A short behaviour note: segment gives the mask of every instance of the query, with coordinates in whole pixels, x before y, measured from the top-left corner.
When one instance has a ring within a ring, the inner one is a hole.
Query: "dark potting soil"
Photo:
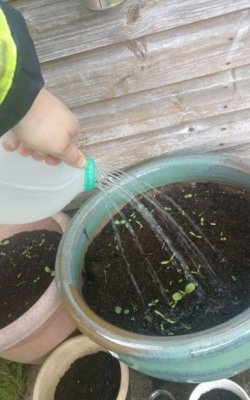
[[[113,219],[91,243],[87,252],[83,270],[84,282],[82,290],[83,296],[88,305],[105,320],[115,325],[130,331],[147,335],[169,336],[200,331],[217,325],[230,319],[249,307],[250,301],[249,283],[250,279],[250,193],[246,189],[236,188],[222,184],[209,182],[171,184],[148,192],[149,200],[139,196],[140,204],[144,203],[151,216],[157,221],[157,227],[153,229],[134,206],[129,204],[118,214]],[[165,235],[165,241],[158,238]],[[166,241],[172,242],[172,247]]]
[[[0,241],[0,329],[14,321],[31,307],[41,296],[47,289],[54,277],[54,268],[57,250],[62,234],[53,231],[41,230],[27,232],[22,232]]]
[[[119,362],[108,353],[101,351],[100,352],[85,356],[76,360],[70,367],[60,380],[56,388],[54,399],[57,400],[115,400],[119,391],[121,376]]]
[[[200,400],[241,400],[241,398],[235,394],[230,391],[223,389],[213,389],[208,392],[204,393],[199,399]]]

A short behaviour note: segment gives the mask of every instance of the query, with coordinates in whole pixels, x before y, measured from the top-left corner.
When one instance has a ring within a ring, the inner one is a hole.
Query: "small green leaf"
[[[183,295],[181,293],[177,292],[173,294],[172,297],[172,299],[175,300],[173,301],[177,303],[179,301],[183,298]]]
[[[135,221],[137,225],[138,225],[140,229],[143,229],[143,224],[139,221],[137,220]]]
[[[7,240],[2,240],[0,241],[0,245],[5,245],[9,244],[9,240],[5,239]]]
[[[199,239],[202,239],[202,236],[195,233],[191,231],[190,232],[189,231],[190,235],[195,237]]]
[[[152,321],[152,317],[151,316],[147,314],[148,315],[146,315],[143,317],[146,321],[151,323]]]
[[[169,323],[171,324],[175,324],[175,321],[170,318],[163,315],[160,311],[156,310],[154,310],[155,314],[159,315],[159,316]]]
[[[51,277],[54,277],[55,275],[55,271],[51,270],[49,266],[45,266],[45,268],[44,269],[46,273],[50,274]]]
[[[168,323],[173,324],[177,323],[176,322],[170,318],[165,317],[165,319]]]
[[[187,294],[191,294],[196,288],[195,284],[194,283],[190,283],[186,285],[185,289],[185,293]]]
[[[158,302],[159,304],[159,300],[158,299],[154,299],[156,300],[153,300],[150,302],[148,304],[149,307],[155,306]]]
[[[117,306],[115,307],[115,311],[117,314],[121,314],[122,310],[123,309],[119,306]]]
[[[122,219],[120,220],[116,219],[114,222],[115,225],[123,225],[127,222],[126,221]]]
[[[167,260],[163,260],[159,263],[162,265],[167,265],[174,259],[175,255],[175,253],[173,253],[171,257],[169,257],[171,258]]]

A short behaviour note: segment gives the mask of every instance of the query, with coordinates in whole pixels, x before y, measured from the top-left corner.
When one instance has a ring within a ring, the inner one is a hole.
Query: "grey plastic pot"
[[[107,205],[104,194],[98,193],[93,196],[85,203],[72,220],[64,236],[58,251],[56,282],[63,303],[80,330],[101,346],[110,350],[122,361],[132,368],[149,375],[166,380],[184,382],[203,382],[228,377],[250,368],[250,308],[229,321],[218,326],[198,333],[169,337],[155,337],[136,334],[120,329],[108,323],[96,315],[87,305],[81,295],[81,272],[84,258],[89,242],[84,232],[88,234],[90,240],[95,237],[107,221],[108,210],[115,212],[113,204],[121,204],[124,200],[115,187],[110,186],[109,193],[110,199]],[[131,175],[124,178],[123,188],[136,194],[149,186],[156,187],[172,182],[196,180],[210,180],[224,182],[250,188],[250,166],[248,162],[235,159],[231,159],[218,155],[196,155],[194,156],[172,157],[162,158],[145,163],[131,170]],[[142,187],[141,180],[147,183]]]

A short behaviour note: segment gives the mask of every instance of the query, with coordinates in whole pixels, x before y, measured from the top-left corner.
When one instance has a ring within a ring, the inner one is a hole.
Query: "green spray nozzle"
[[[86,163],[84,179],[84,191],[89,191],[95,188],[96,182],[96,168],[94,159],[91,157],[86,157]]]

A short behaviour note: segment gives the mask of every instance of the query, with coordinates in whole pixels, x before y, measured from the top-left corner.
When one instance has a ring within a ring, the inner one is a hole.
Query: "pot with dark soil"
[[[191,394],[189,400],[249,400],[248,394],[237,384],[233,380],[223,379],[218,381],[203,383],[196,387]]]
[[[0,291],[1,295],[0,310],[0,353],[1,357],[20,362],[28,363],[38,362],[39,358],[51,350],[71,333],[76,327],[62,307],[56,292],[54,280],[54,270],[56,254],[61,237],[69,219],[66,215],[60,213],[48,219],[31,224],[19,225],[0,225]]]
[[[83,400],[125,400],[127,395],[129,379],[128,368],[103,349],[94,343],[89,338],[82,336],[77,336],[66,341],[53,351],[43,365],[36,380],[33,393],[33,400],[70,400],[74,399]]]
[[[250,193],[244,189],[211,182],[191,182],[170,184],[147,192],[147,198],[141,196],[137,198],[141,207],[150,210],[150,215],[140,213],[131,203],[122,209],[91,243],[85,256],[83,275],[84,283],[82,291],[83,297],[90,308],[106,321],[119,327],[138,334],[164,336],[183,335],[200,331],[219,325],[246,310],[250,304],[250,293],[246,284],[250,279],[250,260],[248,246],[243,243],[250,241],[250,225],[247,221],[250,211]]]
[[[61,244],[58,259],[60,263],[57,281],[62,298],[81,330],[100,344],[111,350],[130,366],[150,375],[174,381],[188,381],[199,382],[232,375],[249,367],[250,329],[249,291],[245,283],[249,281],[250,270],[249,251],[247,244],[249,240],[249,189],[250,185],[249,166],[218,156],[202,156],[175,157],[157,160],[138,167],[129,175],[125,175],[117,184],[106,189],[106,194],[97,194],[80,210],[73,220],[70,229]],[[133,193],[132,200],[125,206],[123,191]],[[66,260],[64,251],[72,255]],[[141,192],[147,192],[147,196],[140,195],[134,199]],[[147,183],[142,185],[140,177]]]

